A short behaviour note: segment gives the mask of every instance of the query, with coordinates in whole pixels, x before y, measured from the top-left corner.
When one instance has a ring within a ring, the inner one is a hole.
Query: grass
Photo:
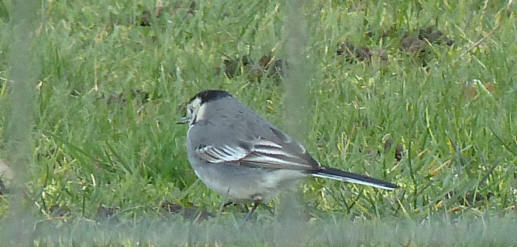
[[[146,219],[169,218],[162,205],[176,204],[185,209],[197,209],[216,212],[222,199],[197,180],[187,160],[184,145],[186,127],[174,124],[183,114],[181,105],[201,89],[220,88],[229,91],[259,113],[279,126],[293,125],[282,120],[297,108],[286,101],[286,80],[275,76],[257,79],[242,66],[242,72],[229,77],[224,73],[223,56],[239,58],[245,54],[257,61],[267,53],[288,62],[294,57],[304,60],[302,72],[307,96],[299,130],[290,131],[301,139],[314,157],[324,164],[388,180],[400,185],[400,189],[390,192],[319,179],[307,180],[300,186],[305,215],[328,232],[331,240],[341,235],[326,228],[326,219],[341,227],[356,222],[368,232],[381,220],[404,226],[404,220],[419,222],[439,217],[446,223],[514,216],[517,205],[517,98],[516,69],[517,39],[515,7],[505,2],[396,1],[382,2],[346,1],[305,2],[305,47],[295,47],[293,51],[305,51],[306,57],[288,52],[290,32],[286,28],[287,3],[283,1],[195,1],[164,1],[163,11],[156,17],[155,1],[41,1],[32,42],[32,63],[41,69],[30,83],[34,94],[32,131],[25,194],[28,209],[36,219],[51,225],[60,223],[81,226],[83,222],[100,222],[104,213],[119,220],[109,224],[117,226]],[[15,98],[12,57],[14,0],[2,0],[0,8],[0,158],[11,163],[9,126],[16,126],[10,114],[23,99]],[[424,52],[410,53],[402,47],[405,31],[410,36],[431,25],[452,42],[428,42]],[[335,55],[339,46],[344,40],[371,50],[371,61]],[[267,238],[267,222],[275,221],[265,208],[258,208],[258,239]],[[0,196],[0,217],[8,219],[11,194]],[[239,209],[230,207],[222,221],[240,218]],[[137,245],[133,237],[115,239],[118,245]],[[395,244],[399,242],[381,242],[373,235],[370,245]],[[422,237],[409,245],[433,244]],[[97,245],[111,245],[110,239],[100,239]],[[147,245],[165,245],[152,238]],[[171,227],[187,223],[172,220]],[[414,232],[428,229],[416,224]],[[478,243],[508,244],[489,240]],[[70,243],[71,234],[60,245]],[[218,226],[211,219],[205,224]],[[276,243],[257,241],[257,245]],[[315,240],[312,245],[326,244]],[[318,227],[306,231],[313,234]],[[376,53],[386,53],[386,59]],[[457,229],[446,224],[445,229]]]

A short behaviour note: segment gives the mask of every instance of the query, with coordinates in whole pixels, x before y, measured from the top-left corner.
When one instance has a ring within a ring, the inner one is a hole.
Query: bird
[[[323,165],[313,158],[307,150],[301,143],[280,130],[225,90],[209,89],[200,92],[191,98],[186,107],[186,115],[178,120],[177,124],[188,124],[188,129],[186,137],[186,147],[188,159],[197,177],[208,187],[230,201],[224,205],[238,202],[253,203],[252,208],[245,217],[246,222],[254,212],[258,205],[271,201],[285,188],[291,186],[306,177],[317,177],[370,186],[387,190],[393,190],[399,187],[389,182],[367,176],[349,172]]]

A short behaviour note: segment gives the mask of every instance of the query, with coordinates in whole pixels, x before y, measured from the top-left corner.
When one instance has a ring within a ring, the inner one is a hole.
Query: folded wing
[[[235,145],[230,145],[216,146],[210,145],[199,147],[195,151],[198,155],[210,163],[216,164],[221,163],[240,165],[242,166],[275,169],[311,170],[316,169],[320,167],[319,163],[304,149],[302,145],[295,141],[286,142],[282,141],[274,141],[268,140],[262,137],[259,137],[247,142],[242,141]]]

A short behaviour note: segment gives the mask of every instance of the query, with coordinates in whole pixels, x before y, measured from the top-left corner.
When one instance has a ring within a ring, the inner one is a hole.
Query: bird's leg
[[[256,209],[260,203],[261,202],[254,202],[253,206],[251,210],[252,211],[249,211],[245,218],[245,221],[248,221],[249,219],[253,214]]]
[[[224,209],[225,208],[228,206],[233,204],[233,202],[232,201],[229,201],[222,203],[218,211],[217,216],[220,216],[222,212]]]

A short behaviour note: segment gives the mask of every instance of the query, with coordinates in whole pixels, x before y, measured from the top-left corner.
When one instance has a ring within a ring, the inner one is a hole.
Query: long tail
[[[323,167],[323,169],[315,172],[310,175],[317,177],[334,179],[336,180],[353,183],[365,185],[388,190],[393,190],[399,187],[398,186],[389,182],[377,179],[362,175],[352,173],[333,168],[327,167]]]

